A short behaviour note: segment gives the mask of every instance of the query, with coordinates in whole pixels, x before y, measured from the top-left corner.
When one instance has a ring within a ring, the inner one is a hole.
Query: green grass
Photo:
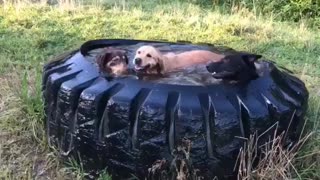
[[[220,9],[208,8],[200,4],[180,1],[123,1],[106,0],[101,5],[97,0],[90,5],[78,5],[63,3],[56,6],[48,6],[36,4],[0,5],[0,120],[0,179],[29,179],[40,178],[63,179],[68,178],[81,179],[85,174],[72,160],[69,168],[62,165],[56,157],[56,154],[49,150],[44,139],[43,124],[43,114],[40,87],[42,66],[51,56],[78,46],[86,40],[100,38],[167,39],[171,41],[184,40],[195,42],[207,42],[231,47],[240,50],[258,53],[294,71],[296,75],[304,80],[311,93],[310,106],[307,118],[307,130],[313,131],[313,135],[301,152],[295,164],[301,178],[320,179],[320,150],[319,116],[320,102],[317,94],[320,89],[320,36],[318,29],[309,27],[308,24],[276,21],[273,16],[260,16],[245,9],[240,8],[229,13],[224,12]],[[100,179],[110,179],[105,173]]]

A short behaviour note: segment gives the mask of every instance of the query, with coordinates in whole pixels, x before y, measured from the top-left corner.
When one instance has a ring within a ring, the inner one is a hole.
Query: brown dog
[[[210,51],[202,50],[195,50],[184,52],[177,54],[174,53],[162,54],[159,50],[152,46],[141,46],[136,52],[133,62],[135,66],[135,70],[138,71],[143,72],[147,74],[163,74],[174,71],[200,64],[205,64],[209,62],[213,62],[220,61],[225,55],[214,53]]]
[[[101,54],[97,57],[97,63],[99,67],[101,72],[107,73],[112,76],[117,76],[126,75],[128,72],[128,59],[124,50],[113,48],[105,48]]]

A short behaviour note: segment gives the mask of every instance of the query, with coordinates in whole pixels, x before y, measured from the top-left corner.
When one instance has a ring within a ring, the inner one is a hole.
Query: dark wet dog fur
[[[97,57],[96,61],[101,72],[113,76],[119,76],[126,75],[128,72],[128,58],[125,51],[120,49],[114,48],[105,48]]]
[[[258,77],[258,73],[256,71],[255,62],[263,56],[259,55],[246,53],[240,53],[238,54],[228,55],[218,62],[213,62],[207,65],[207,70],[211,73],[213,77],[217,79],[221,79],[228,82],[235,82],[244,83],[257,78]]]

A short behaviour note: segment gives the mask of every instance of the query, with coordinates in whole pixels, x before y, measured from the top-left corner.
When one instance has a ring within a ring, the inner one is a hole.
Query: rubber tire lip
[[[84,167],[88,171],[94,171],[108,168],[115,179],[123,179],[122,177],[132,174],[142,178],[146,176],[147,170],[155,160],[164,158],[168,160],[172,160],[172,151],[180,139],[185,136],[193,140],[191,157],[193,166],[199,169],[206,179],[212,179],[215,175],[222,179],[229,179],[233,174],[234,163],[237,156],[237,152],[243,141],[236,136],[247,137],[254,132],[263,132],[271,125],[278,121],[281,132],[287,129],[293,112],[296,112],[287,135],[293,140],[300,131],[300,125],[304,123],[304,115],[307,109],[309,94],[303,82],[285,71],[281,71],[272,62],[263,61],[267,70],[264,75],[243,86],[223,84],[216,84],[208,86],[191,86],[164,84],[142,81],[128,77],[109,81],[102,77],[97,68],[84,57],[90,50],[103,47],[142,43],[159,43],[158,41],[129,40],[115,39],[102,39],[85,42],[80,48],[80,52],[73,53],[58,61],[48,63],[44,68],[42,85],[45,113],[45,122],[48,141],[55,146],[65,155],[81,159]],[[266,138],[274,133],[266,133]],[[171,44],[189,44],[183,42]],[[160,43],[171,43],[162,41]]]

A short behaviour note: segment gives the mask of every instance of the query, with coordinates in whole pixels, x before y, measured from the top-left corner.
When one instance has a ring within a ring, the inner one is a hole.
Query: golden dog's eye
[[[153,57],[149,54],[145,55],[150,58]]]

